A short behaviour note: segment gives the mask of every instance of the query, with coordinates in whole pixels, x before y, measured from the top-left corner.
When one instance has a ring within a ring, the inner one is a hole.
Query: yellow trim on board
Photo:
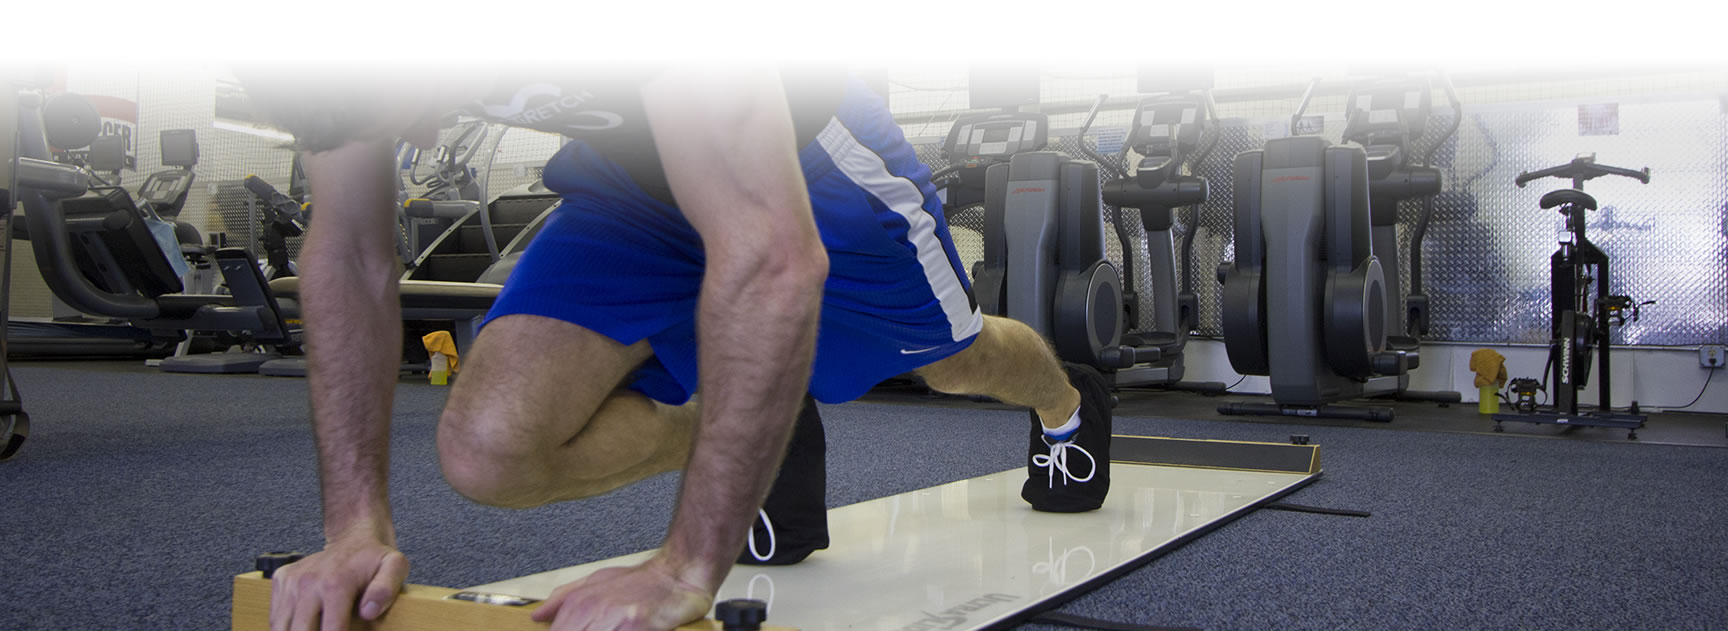
[[[1112,434],[1112,438],[1120,438],[1165,441],[1233,444],[1250,445],[1309,450],[1311,455],[1309,468],[1306,474],[1313,475],[1321,472],[1320,461],[1320,446],[1316,444],[1296,445],[1286,443],[1208,439],[1179,438],[1175,437]],[[1273,470],[1231,467],[1215,467],[1174,463],[1117,460],[1114,456],[1111,461],[1126,464],[1134,464],[1228,471],[1245,471],[1275,473],[1300,473],[1286,470]]]
[[[365,623],[355,617],[348,628],[378,631],[543,631],[550,628],[550,624],[533,622],[529,617],[537,605],[521,606],[503,606],[447,599],[460,589],[407,584],[389,611],[375,623]],[[256,571],[234,576],[234,591],[231,612],[231,631],[266,631],[270,629],[269,612],[272,582]],[[721,631],[721,624],[711,619],[682,625],[677,631]],[[763,631],[793,631],[789,628],[763,625]]]

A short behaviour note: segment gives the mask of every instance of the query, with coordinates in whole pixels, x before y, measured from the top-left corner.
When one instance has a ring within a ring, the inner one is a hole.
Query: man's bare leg
[[[445,477],[458,492],[480,503],[522,508],[599,494],[653,475],[683,468],[697,422],[695,403],[670,407],[623,388],[624,380],[653,353],[645,341],[626,346],[583,327],[555,319],[529,315],[509,315],[489,323],[462,364],[463,371],[450,396],[436,435]]]
[[[1045,428],[1058,428],[1068,421],[1080,405],[1080,394],[1069,382],[1065,372],[1048,343],[1030,327],[1009,318],[984,316],[983,328],[970,347],[958,353],[916,371],[931,388],[945,393],[989,396],[1004,402],[1034,408]]]

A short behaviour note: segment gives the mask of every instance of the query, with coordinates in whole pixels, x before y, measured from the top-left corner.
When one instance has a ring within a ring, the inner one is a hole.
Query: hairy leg
[[[916,371],[930,387],[944,393],[989,396],[1010,404],[1027,406],[1036,410],[1045,427],[1056,428],[1067,422],[1080,404],[1080,394],[1069,384],[1066,374],[1047,341],[1028,326],[1008,318],[985,316],[983,328],[974,342],[965,350]]]
[[[687,458],[697,419],[695,403],[670,407],[623,388],[625,378],[653,354],[646,341],[626,346],[576,324],[533,315],[509,315],[489,323],[462,364],[463,371],[452,392],[438,428],[437,443],[445,477],[458,492],[480,503],[520,508],[596,495],[653,475],[681,468]]]

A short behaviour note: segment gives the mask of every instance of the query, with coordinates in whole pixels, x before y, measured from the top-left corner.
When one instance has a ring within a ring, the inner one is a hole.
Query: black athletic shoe
[[[829,547],[825,500],[826,480],[825,455],[825,435],[816,402],[807,396],[795,426],[785,459],[753,526],[747,545],[737,563],[748,565],[788,565],[798,563],[815,551]]]
[[[1046,436],[1036,411],[1032,412],[1028,468],[1029,478],[1023,485],[1022,496],[1036,510],[1048,512],[1085,512],[1101,507],[1109,489],[1109,469],[1112,426],[1112,398],[1103,376],[1090,366],[1068,363],[1065,367],[1071,383],[1080,393],[1080,428],[1068,441],[1054,442]]]

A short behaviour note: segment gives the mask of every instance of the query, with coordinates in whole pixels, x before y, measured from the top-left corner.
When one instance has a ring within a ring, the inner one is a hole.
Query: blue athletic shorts
[[[952,241],[927,167],[920,163],[882,102],[861,83],[853,81],[838,111],[815,141],[800,149],[800,158],[817,225],[829,256],[830,273],[825,288],[810,394],[824,403],[840,403],[859,397],[879,382],[957,353],[968,346],[982,328],[982,318]],[[570,142],[547,163],[544,182],[564,199],[523,255],[487,318],[529,313],[574,323],[627,345],[647,338],[656,355],[634,374],[629,387],[663,403],[686,402],[698,386],[696,316],[705,257],[699,236],[678,209],[643,192],[619,166],[581,142]]]

